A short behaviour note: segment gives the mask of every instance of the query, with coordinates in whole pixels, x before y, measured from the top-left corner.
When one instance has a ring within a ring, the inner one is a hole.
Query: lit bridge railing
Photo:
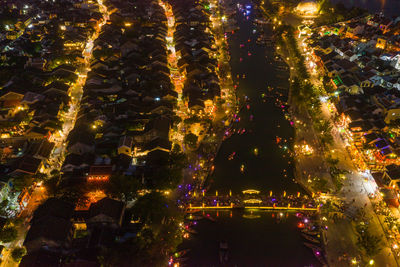
[[[220,210],[227,209],[250,209],[271,210],[277,210],[298,211],[319,211],[319,207],[307,207],[304,205],[300,207],[296,207],[292,206],[289,204],[286,206],[279,206],[275,205],[271,206],[267,206],[261,205],[257,206],[237,205],[233,205],[233,202],[232,204],[228,206],[224,205],[219,206],[217,202],[217,205],[213,206],[204,204],[200,206],[193,206],[191,203],[187,208],[188,211],[197,210],[207,210],[218,209],[216,210],[222,209]]]

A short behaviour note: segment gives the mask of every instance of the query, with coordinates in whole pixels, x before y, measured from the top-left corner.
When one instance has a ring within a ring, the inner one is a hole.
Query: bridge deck
[[[302,211],[318,211],[318,208],[295,207],[290,207],[268,206],[188,206],[190,207],[186,207],[190,210],[196,210],[215,209],[252,209],[271,210],[283,210]]]

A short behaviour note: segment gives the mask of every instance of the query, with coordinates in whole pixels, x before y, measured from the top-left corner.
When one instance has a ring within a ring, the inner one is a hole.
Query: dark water
[[[336,0],[332,0],[333,3],[343,3],[346,7],[350,7],[355,6],[366,9],[372,14],[381,12],[385,14],[385,16],[391,17],[394,16],[400,16],[400,0],[352,0],[348,1]]]
[[[221,194],[228,194],[230,189],[234,195],[246,189],[256,189],[266,194],[270,190],[281,193],[285,190],[289,193],[295,193],[302,190],[293,180],[293,173],[288,152],[293,131],[289,123],[285,118],[282,108],[275,105],[277,87],[283,95],[281,99],[286,101],[289,74],[287,70],[278,70],[284,64],[273,61],[274,55],[272,48],[267,49],[255,43],[259,33],[252,31],[257,28],[253,23],[254,17],[251,13],[248,18],[238,13],[238,24],[241,29],[233,34],[228,34],[231,55],[232,77],[240,76],[238,90],[239,98],[245,95],[250,98],[249,109],[245,106],[240,113],[240,122],[234,124],[234,129],[247,129],[243,135],[234,135],[223,143],[215,161],[215,170],[210,180],[211,186],[209,193],[214,193],[216,189]],[[219,266],[218,248],[220,240],[226,240],[229,246],[229,266],[320,266],[311,251],[303,245],[303,240],[297,227],[299,220],[294,213],[278,213],[255,211],[240,212],[221,211],[208,213],[217,221],[200,220],[194,228],[198,233],[182,244],[191,249],[187,256],[186,266]],[[282,138],[281,149],[276,141],[276,136]],[[271,97],[267,97],[265,103],[261,96],[262,92]],[[232,161],[227,159],[234,151],[236,155]],[[275,88],[274,92],[268,92],[267,85]],[[244,173],[239,170],[242,163],[245,167]],[[258,156],[254,152],[254,148],[258,148]],[[242,4],[251,3],[242,0]],[[253,120],[249,119],[253,115]],[[244,47],[240,48],[241,43]]]

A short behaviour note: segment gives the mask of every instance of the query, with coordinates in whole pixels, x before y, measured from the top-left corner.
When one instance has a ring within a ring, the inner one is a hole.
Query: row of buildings
[[[217,48],[215,44],[215,40],[211,30],[210,18],[211,14],[209,10],[199,3],[195,1],[172,0],[171,3],[176,22],[176,29],[174,34],[175,46],[178,58],[178,67],[186,78],[182,93],[187,107],[191,114],[202,114],[211,115],[215,110],[216,102],[221,98],[221,90],[217,73],[218,66],[217,57]]]
[[[160,167],[164,169],[171,151],[170,131],[173,126],[174,108],[176,108],[178,95],[171,82],[166,43],[167,29],[167,19],[164,10],[156,0],[147,1],[133,0],[128,1],[108,0],[103,2],[111,15],[93,44],[93,55],[83,90],[83,94],[75,125],[67,137],[66,149],[67,153],[61,169],[63,184],[90,184],[100,187],[106,185],[112,175],[123,175],[125,179],[135,179],[146,188],[158,188],[158,175]],[[24,245],[29,253],[22,260],[20,266],[100,266],[99,258],[105,250],[136,236],[140,226],[123,202],[108,198],[104,198],[97,201],[91,201],[90,207],[77,209],[59,199],[48,199],[34,214]]]
[[[310,68],[318,68],[329,82],[333,90],[332,95],[335,99],[335,109],[338,115],[336,123],[346,133],[349,150],[356,160],[356,164],[362,169],[370,169],[378,185],[384,189],[397,189],[386,195],[392,199],[397,199],[400,164],[400,57],[400,17],[390,19],[380,15],[374,15],[334,25],[321,27],[308,38],[305,45],[308,49]]]
[[[75,126],[68,136],[67,155],[61,170],[64,174],[64,178],[70,180],[99,181],[106,181],[113,172],[142,177],[154,167],[149,164],[152,160],[162,155],[167,156],[172,147],[169,138],[169,131],[172,125],[173,108],[176,102],[177,95],[170,81],[166,50],[165,39],[167,29],[164,11],[156,1],[146,2],[135,1],[131,2],[115,1],[108,1],[104,3],[112,13],[108,22],[103,28],[93,47],[93,57],[83,90],[83,96]]]
[[[13,186],[14,182],[22,177],[35,175],[47,168],[52,164],[48,159],[63,135],[63,124],[69,111],[71,99],[71,89],[79,80],[84,63],[83,51],[87,40],[93,33],[102,17],[96,2],[88,1],[32,1],[28,3],[24,1],[11,1],[3,0],[0,7],[0,124],[1,196],[2,200],[8,198],[13,213],[18,212],[27,201],[30,193],[26,190],[16,190]]]

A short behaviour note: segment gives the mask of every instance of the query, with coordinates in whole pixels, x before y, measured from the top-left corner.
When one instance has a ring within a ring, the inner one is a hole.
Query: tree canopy
[[[0,231],[0,240],[4,243],[8,243],[14,241],[17,237],[18,233],[16,228],[14,226],[10,226],[10,225],[5,227],[1,230]]]
[[[136,198],[138,189],[140,189],[140,184],[137,178],[136,178],[132,176],[128,176],[121,174],[115,174],[110,177],[108,182],[105,186],[105,193],[113,197],[116,197],[123,200],[124,201],[130,201]]]

